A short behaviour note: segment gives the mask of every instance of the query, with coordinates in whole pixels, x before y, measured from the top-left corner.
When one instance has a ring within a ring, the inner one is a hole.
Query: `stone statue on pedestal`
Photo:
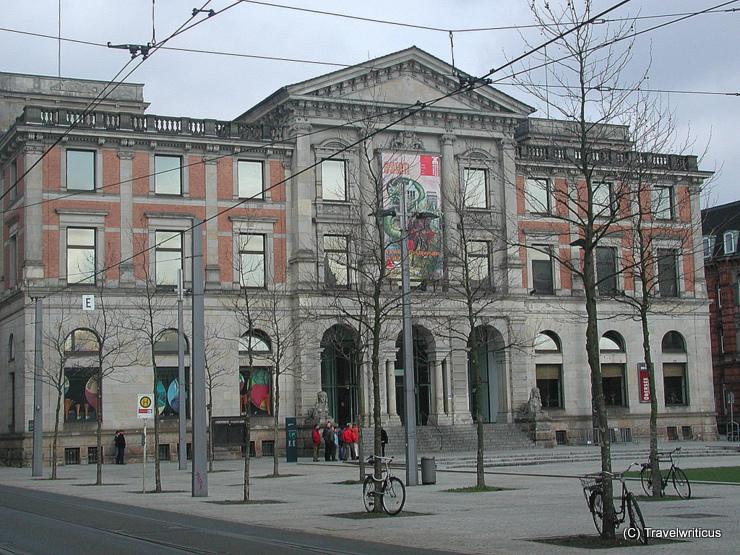
[[[317,392],[317,400],[314,406],[310,409],[308,421],[313,424],[325,425],[326,421],[333,419],[329,413],[328,398],[327,392],[322,391]]]

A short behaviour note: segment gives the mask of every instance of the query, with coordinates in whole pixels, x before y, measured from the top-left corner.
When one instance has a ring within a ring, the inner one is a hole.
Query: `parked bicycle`
[[[660,495],[664,497],[667,484],[671,482],[679,497],[683,499],[689,499],[691,496],[691,488],[690,483],[686,475],[677,465],[675,461],[682,447],[678,447],[670,452],[658,452],[658,458],[659,462],[670,462],[670,469],[666,472],[661,472],[661,488]],[[652,479],[653,475],[651,463],[642,463],[642,469],[640,475],[643,490],[649,496],[653,494],[653,484]]]
[[[363,483],[363,500],[365,508],[369,513],[374,510],[376,502],[379,496],[381,501],[383,510],[389,515],[397,515],[402,509],[405,502],[405,487],[400,479],[392,475],[390,464],[394,457],[379,457],[370,456],[367,460],[368,464],[373,465],[377,459],[382,464],[382,473],[381,478],[376,479],[374,474],[367,475]]]
[[[621,501],[620,510],[614,508],[615,518],[615,524],[617,528],[628,518],[630,528],[637,530],[637,537],[644,544],[648,544],[645,522],[635,496],[627,489],[624,477],[631,467],[639,463],[633,463],[620,473],[601,472],[580,477],[585,499],[598,533],[602,535],[603,529],[604,503],[604,481],[607,476],[621,483]]]

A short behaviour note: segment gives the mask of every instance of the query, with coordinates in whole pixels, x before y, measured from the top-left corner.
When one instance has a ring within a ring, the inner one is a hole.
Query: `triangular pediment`
[[[459,78],[460,72],[442,60],[416,47],[412,47],[401,51],[288,86],[247,112],[245,116],[271,109],[268,105],[291,99],[323,99],[345,103],[377,103],[395,105],[412,105],[418,101],[428,102],[456,90],[460,83]],[[458,93],[434,103],[433,108],[525,118],[535,109],[488,85]],[[471,77],[463,73],[463,77]]]

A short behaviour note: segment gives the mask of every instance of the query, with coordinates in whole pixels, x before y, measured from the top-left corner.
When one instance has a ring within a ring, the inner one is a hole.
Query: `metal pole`
[[[146,473],[147,451],[147,432],[146,419],[144,419],[144,423],[142,441],[143,448],[142,463],[142,494],[146,494]],[[156,405],[155,408],[156,411]]]
[[[191,421],[192,431],[192,497],[208,497],[207,454],[205,372],[204,302],[204,281],[202,243],[202,222],[198,221],[193,227],[192,232],[192,330],[191,359],[192,393],[192,417]]]
[[[416,448],[416,408],[412,326],[410,299],[410,285],[408,251],[407,239],[408,231],[406,208],[406,180],[402,179],[400,206],[401,250],[402,297],[403,333],[405,412],[406,458],[406,485],[413,486],[418,484],[418,472]]]
[[[178,360],[178,429],[179,433],[178,448],[178,461],[180,470],[187,470],[186,442],[186,417],[187,413],[186,386],[186,380],[184,362],[184,342],[183,309],[183,282],[182,269],[178,269],[178,287],[177,294],[178,322],[177,326],[178,332],[177,340]]]
[[[43,391],[42,370],[43,366],[42,351],[42,299],[38,297],[35,300],[35,333],[34,342],[35,346],[34,367],[34,389],[33,402],[34,406],[33,429],[33,439],[32,476],[40,478],[43,474]]]

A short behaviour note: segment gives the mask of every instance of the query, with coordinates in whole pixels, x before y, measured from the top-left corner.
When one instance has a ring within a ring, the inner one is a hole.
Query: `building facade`
[[[740,230],[740,201],[702,210],[702,217],[704,240],[704,263],[708,296],[710,300],[710,326],[715,398],[718,426],[721,433],[727,433],[731,415],[731,411],[728,395],[732,395],[736,400],[740,401],[740,300],[740,249],[738,245]],[[737,421],[737,406],[735,404],[732,417]]]
[[[472,424],[467,338],[460,331],[461,305],[450,284],[456,268],[453,232],[475,215],[465,260],[493,299],[480,311],[482,419],[513,427],[536,386],[560,441],[592,440],[590,378],[585,350],[583,286],[559,260],[578,253],[570,230],[558,219],[553,194],[572,179],[564,123],[530,117],[533,109],[488,85],[440,99],[417,111],[408,108],[448,94],[459,86],[451,66],[415,47],[283,88],[231,122],[147,114],[140,85],[123,85],[93,111],[83,114],[80,103],[95,95],[105,83],[2,74],[4,111],[8,126],[0,140],[3,245],[0,338],[4,351],[1,379],[0,450],[8,460],[29,457],[33,390],[33,297],[44,297],[44,366],[49,380],[62,386],[46,388],[43,429],[52,430],[59,398],[62,453],[86,459],[99,408],[106,433],[139,428],[134,409],[135,395],[157,387],[164,445],[176,446],[175,284],[179,267],[189,288],[192,225],[203,220],[206,322],[213,379],[212,415],[229,418],[249,409],[255,415],[255,452],[270,452],[277,334],[296,331],[280,377],[280,416],[297,416],[302,424],[323,410],[318,392],[326,393],[328,414],[341,423],[363,419],[372,405],[368,355],[350,313],[361,305],[341,301],[367,285],[357,244],[377,231],[359,199],[378,181],[404,176],[415,191],[407,197],[418,210],[411,263],[414,284],[414,351],[418,423],[443,431]],[[687,309],[685,318],[656,315],[651,322],[653,336],[662,340],[655,349],[660,435],[709,438],[715,433],[707,302],[701,252],[699,188],[706,176],[693,156],[651,155],[648,163],[661,175],[656,216],[666,230],[660,240],[664,251],[660,300]],[[615,270],[612,286],[599,302],[602,363],[610,422],[621,438],[646,434],[649,403],[640,402],[638,365],[642,362],[640,328],[612,298],[616,289],[630,296],[636,283]],[[400,309],[390,309],[379,350],[381,409],[388,428],[401,426],[403,410]],[[97,406],[94,356],[100,343],[99,314],[81,309],[82,294],[101,296],[127,332],[102,383],[102,408]],[[604,146],[603,180],[612,179],[623,158],[606,153],[630,148],[626,129],[614,125]],[[242,310],[235,310],[239,298],[255,304],[251,338]],[[616,237],[611,246],[613,269],[621,265],[628,245]],[[146,322],[156,333],[153,364],[147,353]],[[457,217],[453,204],[463,183],[468,194]],[[397,296],[392,277],[383,298]],[[155,310],[146,311],[146,298],[154,299]],[[689,238],[676,242],[677,229]]]

